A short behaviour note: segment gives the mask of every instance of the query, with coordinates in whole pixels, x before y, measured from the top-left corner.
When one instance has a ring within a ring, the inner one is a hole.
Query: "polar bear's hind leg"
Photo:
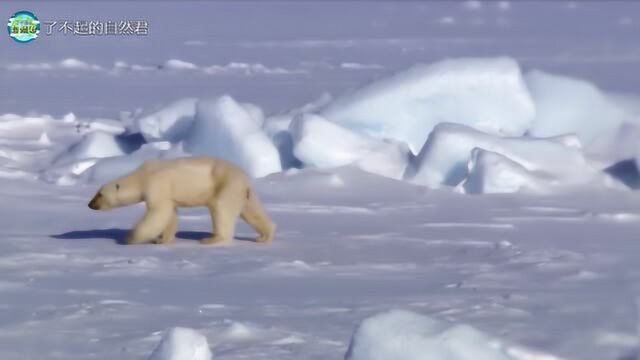
[[[248,199],[241,213],[241,218],[257,231],[259,235],[256,241],[260,243],[268,243],[272,242],[275,231],[275,225],[266,214],[255,193],[251,189],[248,192]]]

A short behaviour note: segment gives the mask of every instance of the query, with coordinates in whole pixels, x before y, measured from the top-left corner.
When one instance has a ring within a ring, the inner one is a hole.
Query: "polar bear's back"
[[[145,179],[150,182],[156,182],[160,186],[145,186],[150,189],[160,187],[163,192],[169,191],[172,199],[178,206],[200,206],[205,205],[223,188],[230,185],[245,187],[249,187],[249,180],[245,173],[238,167],[224,160],[210,157],[188,157],[166,160],[153,160],[145,162],[140,169]]]
[[[203,156],[196,157],[187,157],[171,159],[148,160],[139,168],[148,173],[155,173],[165,171],[192,173],[193,172],[205,172],[210,174],[214,173],[220,176],[229,175],[235,177],[246,177],[246,174],[237,166],[222,159]]]

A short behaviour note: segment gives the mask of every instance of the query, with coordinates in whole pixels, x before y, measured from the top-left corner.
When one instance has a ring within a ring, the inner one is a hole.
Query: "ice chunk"
[[[552,187],[559,185],[557,180],[545,173],[537,172],[539,173],[531,172],[521,165],[500,154],[476,148],[472,152],[471,160],[469,164],[469,175],[461,185],[461,189],[468,194],[502,193],[526,192],[531,193],[546,193],[550,191]]]
[[[394,310],[373,316],[364,320],[356,330],[352,338],[345,360],[504,360],[512,360],[516,358],[509,356],[507,346],[501,342],[484,334],[468,325],[454,325],[441,322],[413,312],[398,310]]]
[[[549,74],[538,70],[528,72],[525,78],[536,107],[536,116],[528,134],[535,137],[547,137],[570,133],[576,134],[588,153],[596,153],[604,151],[610,145],[624,122],[631,121],[630,113],[613,101],[599,90],[596,86],[586,81],[563,76]]]
[[[248,103],[239,103],[239,104],[245,111],[258,127],[262,127],[264,122],[264,113],[260,107],[254,104]]]
[[[103,69],[99,66],[94,64],[90,64],[84,61],[74,58],[68,58],[63,60],[56,64],[59,68],[63,69],[80,70],[84,70],[99,71]]]
[[[149,156],[146,158],[139,156],[121,156],[117,157],[114,157],[102,159],[99,161],[89,169],[83,178],[86,182],[99,184],[107,182],[125,175],[133,171],[143,164],[145,160],[156,158],[155,156]]]
[[[66,114],[65,114],[62,120],[65,123],[73,123],[77,121],[74,113],[68,113]]]
[[[43,132],[47,132],[47,137],[61,132],[68,133],[72,125],[66,123],[50,115],[42,114],[37,114],[21,115],[10,113],[0,114],[0,130],[3,139],[9,139],[33,141],[37,141],[42,136]]]
[[[472,149],[479,148],[501,154],[530,172],[544,172],[557,179],[574,184],[587,182],[597,176],[598,172],[585,158],[580,150],[576,139],[566,136],[548,139],[501,137],[490,135],[459,124],[440,124],[433,131],[419,155],[415,158],[405,177],[413,182],[435,188],[445,185],[456,186],[467,177],[468,173],[467,165],[472,157]]]
[[[254,330],[250,327],[244,324],[237,322],[233,322],[226,330],[222,335],[227,339],[236,340],[241,340],[248,339],[252,338],[255,334],[254,335]]]
[[[129,155],[105,158],[99,160],[83,174],[84,181],[92,183],[103,183],[122,176],[133,171],[148,160],[157,159],[168,159],[186,156],[178,147],[172,147],[170,142],[156,142],[143,145],[139,150]]]
[[[116,135],[116,140],[120,146],[123,151],[128,154],[136,151],[146,144],[144,137],[139,133],[130,133],[126,134]]]
[[[184,98],[176,101],[164,108],[152,114],[142,117],[136,121],[139,130],[147,142],[158,141],[168,141],[175,142],[183,140],[188,134],[193,124],[197,99],[193,98]]]
[[[100,131],[95,131],[87,134],[77,143],[73,145],[68,149],[63,152],[54,160],[54,164],[65,164],[85,159],[100,158],[124,155],[125,153],[123,150],[121,145],[113,134],[107,133]]]
[[[114,156],[101,158],[89,158],[55,164],[39,175],[42,180],[60,185],[73,185],[79,183],[103,183],[124,175],[138,168],[144,161],[154,159],[165,159],[181,157],[185,156],[179,146],[173,146],[168,142],[155,142],[144,145],[136,151],[127,155]]]
[[[273,173],[281,171],[280,155],[274,144],[263,131],[255,118],[255,114],[246,111],[244,107],[229,96],[226,95],[212,100],[200,100],[196,106],[196,116],[193,129],[185,141],[185,150],[193,154],[214,156],[222,158],[240,167],[253,177],[261,177]]]
[[[206,337],[194,330],[189,328],[176,327],[167,331],[160,342],[151,355],[149,360],[211,360],[212,356]]]
[[[50,146],[52,143],[46,131],[43,131],[40,137],[37,142],[38,142],[39,145],[46,146]]]
[[[99,131],[116,135],[124,134],[126,132],[126,128],[124,126],[119,120],[107,119],[94,119],[87,122],[86,125],[89,130]]]
[[[263,127],[267,134],[272,137],[283,131],[288,131],[291,121],[296,117],[306,113],[314,113],[325,107],[331,102],[332,98],[329,93],[323,93],[316,99],[311,102],[282,114],[271,116],[265,119]]]
[[[263,128],[265,132],[272,140],[279,151],[281,162],[283,169],[296,168],[300,168],[302,165],[299,159],[296,158],[293,153],[293,140],[289,130],[290,124],[294,117],[307,113],[313,112],[328,104],[331,100],[331,95],[328,93],[323,93],[320,97],[311,102],[282,114],[271,116],[265,119],[263,124]]]
[[[40,179],[46,182],[69,186],[77,184],[81,179],[84,173],[98,162],[98,158],[92,158],[90,159],[78,160],[51,166],[40,174]]]
[[[193,63],[178,59],[170,59],[165,62],[161,67],[162,68],[173,70],[195,70],[199,69],[199,67]]]
[[[296,115],[288,114],[283,114],[279,115],[275,115],[265,119],[264,125],[263,129],[268,136],[273,137],[278,134],[282,132],[288,132],[289,127],[291,122]]]
[[[290,125],[290,130],[293,140],[293,152],[297,159],[301,160],[304,165],[319,168],[330,168],[353,164],[365,171],[396,179],[401,179],[408,163],[409,157],[409,151],[407,146],[389,141],[382,141],[358,134],[326,120],[319,115],[305,114],[297,117]]]
[[[613,178],[619,181],[631,189],[640,189],[640,172],[637,164],[635,159],[628,159],[616,163],[604,169],[603,172],[607,174]]]
[[[640,139],[640,126],[627,122],[623,122],[617,129],[613,136],[607,141],[602,141],[605,147],[604,149],[593,154],[589,154],[590,158],[600,163],[600,167],[603,168],[612,166],[622,161],[636,158],[638,151],[640,148],[638,139]]]
[[[293,152],[293,146],[294,148],[293,139],[291,133],[287,130],[283,130],[276,133],[271,136],[271,139],[278,150],[283,170],[284,169],[295,168],[299,168],[303,166],[300,160],[296,158]],[[288,124],[291,122],[287,121],[285,122]]]
[[[292,136],[288,129],[291,122],[291,118],[287,116],[282,116],[277,118],[271,118],[269,121],[269,128],[267,128],[268,134],[276,147],[278,151],[283,169],[296,168],[302,167],[301,161],[297,158],[295,156],[293,152],[294,145]]]
[[[321,168],[330,168],[349,164],[361,158],[363,154],[369,151],[370,142],[364,137],[328,121],[321,116],[310,114],[305,114],[295,119],[291,124],[289,129],[294,140],[294,154],[306,165]]]
[[[489,59],[472,58],[441,61],[432,65],[418,65],[391,77],[376,82],[336,100],[320,113],[324,117],[354,131],[378,138],[390,138],[407,143],[414,154],[419,152],[434,126],[442,122],[461,123],[491,134],[515,136],[523,135],[529,127],[535,115],[535,109],[524,82],[518,64],[510,58],[499,58]]]

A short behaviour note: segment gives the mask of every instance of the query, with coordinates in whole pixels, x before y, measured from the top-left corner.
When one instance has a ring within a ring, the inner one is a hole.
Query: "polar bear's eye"
[[[119,190],[120,187],[119,184],[116,184],[115,188],[116,186],[116,190]]]

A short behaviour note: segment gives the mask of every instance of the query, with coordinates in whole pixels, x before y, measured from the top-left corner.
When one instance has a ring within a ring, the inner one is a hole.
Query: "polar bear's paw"
[[[231,239],[226,239],[220,236],[214,235],[214,236],[201,239],[199,243],[207,245],[220,244],[227,244],[231,242]]]
[[[268,244],[272,243],[273,239],[273,237],[269,235],[261,235],[256,238],[256,243]]]
[[[256,240],[257,243],[268,244],[272,243],[276,228],[275,224],[271,223],[270,223],[267,228],[262,230]]]
[[[175,237],[169,238],[161,237],[159,237],[154,239],[150,242],[153,244],[167,245],[174,244],[175,242]]]
[[[139,237],[132,231],[127,236],[125,240],[125,243],[128,245],[136,245],[145,243],[144,239],[142,239]]]

